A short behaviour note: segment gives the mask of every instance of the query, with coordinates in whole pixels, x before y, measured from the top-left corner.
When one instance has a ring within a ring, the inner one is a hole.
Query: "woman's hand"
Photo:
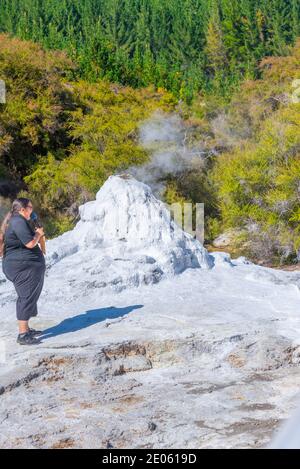
[[[31,241],[27,244],[25,246],[30,249],[34,248],[39,242],[40,239],[43,235],[44,237],[44,230],[41,226],[41,228],[36,228],[35,230],[36,232],[32,241]]]
[[[39,227],[41,228],[36,228],[36,232],[42,236],[44,235],[44,231],[43,227]]]

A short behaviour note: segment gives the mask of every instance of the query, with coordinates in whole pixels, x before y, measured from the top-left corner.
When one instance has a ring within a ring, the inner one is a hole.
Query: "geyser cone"
[[[112,287],[118,290],[131,286],[156,282],[168,275],[176,275],[188,268],[210,268],[212,264],[211,257],[201,243],[183,230],[171,219],[171,215],[165,204],[156,198],[148,185],[138,181],[128,173],[109,177],[96,195],[96,200],[88,202],[79,207],[80,219],[74,229],[48,242],[48,253],[47,257],[48,275],[63,274],[60,282],[67,282],[71,285],[80,287],[85,293],[88,288]]]

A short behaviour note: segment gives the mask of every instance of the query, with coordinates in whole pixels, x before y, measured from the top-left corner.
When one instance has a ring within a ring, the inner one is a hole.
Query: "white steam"
[[[161,198],[165,187],[165,179],[170,175],[175,176],[192,169],[198,169],[203,168],[205,151],[199,143],[197,146],[191,144],[190,131],[178,114],[167,114],[160,110],[156,112],[140,126],[140,144],[146,149],[150,151],[151,159],[148,163],[140,166],[133,166],[128,168],[128,172],[138,180],[145,183],[150,186],[153,192],[157,197]]]

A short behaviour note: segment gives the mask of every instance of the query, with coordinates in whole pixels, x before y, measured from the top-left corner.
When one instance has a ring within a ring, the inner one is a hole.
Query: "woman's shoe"
[[[31,335],[35,336],[42,335],[43,333],[43,331],[32,329],[34,328],[29,328],[28,331]]]
[[[26,333],[19,334],[17,338],[17,342],[22,345],[30,345],[39,344],[40,342],[40,340],[36,339],[30,332],[26,332]]]

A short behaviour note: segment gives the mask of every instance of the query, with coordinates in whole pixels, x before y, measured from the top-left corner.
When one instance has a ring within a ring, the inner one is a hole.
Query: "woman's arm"
[[[30,242],[25,245],[26,247],[31,249],[37,245],[38,244],[41,237],[45,235],[37,231],[34,236],[34,237]]]
[[[25,219],[24,220],[20,217],[17,217],[19,218],[13,220],[14,225],[13,226],[13,230],[18,238],[26,248],[32,249],[33,248],[37,245],[40,239],[44,234],[43,228],[37,228],[36,232],[33,238],[33,230],[30,228]]]

